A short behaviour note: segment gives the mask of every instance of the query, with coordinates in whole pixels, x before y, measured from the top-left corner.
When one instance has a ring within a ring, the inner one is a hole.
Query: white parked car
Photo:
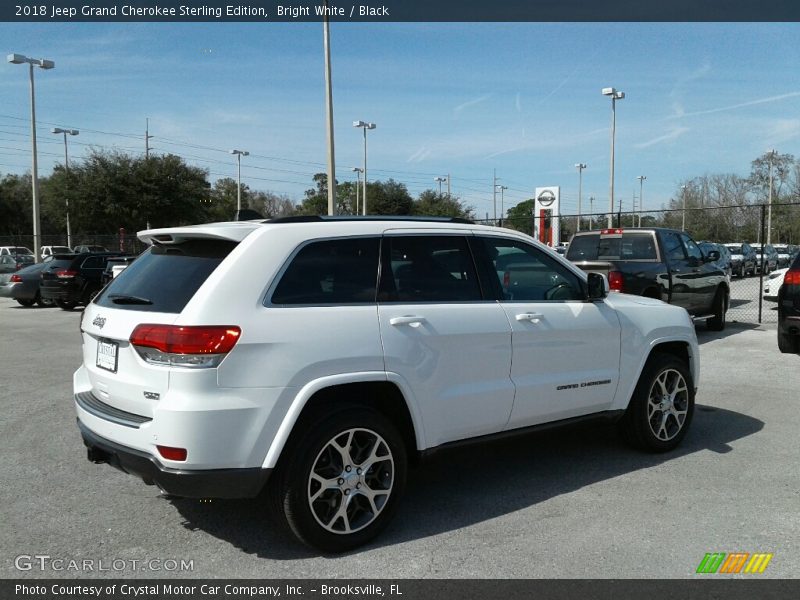
[[[67,254],[72,253],[72,249],[66,246],[42,246],[40,249],[40,257],[43,259],[49,256],[57,254]]]
[[[779,290],[783,284],[785,273],[790,269],[786,268],[782,268],[772,272],[764,282],[763,298],[768,301],[777,302],[778,300],[778,294]]]
[[[0,246],[0,256],[11,255],[33,255],[32,251],[28,247],[12,246]]]
[[[97,295],[82,314],[83,364],[74,374],[74,397],[80,430],[92,461],[114,465],[173,495],[206,498],[253,497],[266,487],[271,509],[278,512],[300,540],[323,551],[345,551],[372,539],[390,521],[404,489],[408,462],[451,444],[588,419],[616,422],[627,440],[646,451],[663,452],[677,447],[692,421],[700,355],[693,325],[686,310],[649,298],[609,293],[604,275],[587,274],[524,234],[447,219],[302,217],[263,222],[247,221],[143,231],[138,238],[153,245]],[[499,269],[498,256],[510,266]]]

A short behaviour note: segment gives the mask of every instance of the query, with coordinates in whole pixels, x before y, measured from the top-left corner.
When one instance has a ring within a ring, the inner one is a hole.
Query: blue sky
[[[474,207],[479,217],[492,213],[492,169],[506,189],[505,208],[531,197],[536,186],[561,185],[563,212],[576,212],[578,189],[577,161],[589,165],[583,174],[584,212],[592,195],[598,211],[608,205],[611,102],[599,90],[611,85],[627,93],[617,105],[616,194],[628,209],[643,174],[645,207],[657,208],[675,194],[682,180],[707,173],[749,173],[750,161],[772,148],[800,156],[800,24],[583,24],[575,23],[331,24],[337,178],[341,181],[355,178],[350,167],[362,165],[362,135],[351,123],[359,118],[378,124],[369,136],[369,179],[394,179],[406,183],[413,195],[436,186],[432,178],[451,174],[453,192]],[[145,120],[149,116],[153,152],[183,155],[189,163],[209,169],[211,179],[237,174],[230,148],[242,148],[252,153],[242,161],[242,178],[251,188],[284,193],[299,202],[314,173],[325,171],[324,79],[321,23],[23,24],[0,23],[3,50],[55,60],[54,71],[35,70],[41,175],[63,160],[63,141],[49,131],[54,126],[78,128],[81,135],[70,139],[70,159],[79,159],[91,146],[143,153]],[[28,79],[24,68],[3,62],[0,79],[0,173],[27,171],[30,165]]]

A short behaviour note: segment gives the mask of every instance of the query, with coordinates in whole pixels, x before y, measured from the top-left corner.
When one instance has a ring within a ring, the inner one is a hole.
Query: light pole
[[[441,198],[442,194],[442,183],[448,180],[447,179],[446,177],[442,177],[438,176],[440,177],[435,177],[433,181],[438,182],[439,186],[439,195]]]
[[[38,188],[38,168],[35,115],[34,65],[46,70],[54,68],[54,62],[46,59],[34,59],[18,54],[9,54],[6,59],[13,64],[29,64],[29,70],[31,114],[32,171],[33,239],[35,262],[40,262],[40,222]]]
[[[581,230],[581,216],[582,208],[581,204],[582,196],[582,171],[588,166],[583,163],[576,163],[575,166],[578,169],[579,175],[578,206],[577,232]]]
[[[498,179],[496,176],[496,168],[493,174],[493,225],[497,227],[497,210],[496,193],[498,185],[497,183]]]
[[[611,144],[610,165],[610,183],[609,204],[608,227],[612,228],[613,224],[614,200],[614,182],[615,160],[615,105],[617,100],[624,99],[625,95],[623,91],[619,91],[612,87],[601,89],[602,94],[611,98],[612,110]]]
[[[682,218],[682,231],[685,231],[686,213],[686,192],[687,186],[682,184],[681,191],[683,203]]]
[[[361,183],[360,176],[364,169],[357,167],[353,167],[351,170],[357,174],[356,198],[355,213],[353,214],[359,215],[359,190]]]
[[[643,206],[643,181],[646,180],[646,176],[641,175],[636,178],[639,180],[640,186],[639,207],[639,211],[638,226],[641,227],[642,216]]]
[[[499,224],[502,228],[503,225],[504,211],[504,190],[509,188],[507,186],[501,185],[496,186],[501,192],[501,197],[500,220]]]
[[[769,159],[769,192],[768,197],[767,220],[767,244],[771,244],[771,208],[772,204],[773,182],[773,163],[776,151],[773,149],[768,153]]]
[[[352,122],[354,127],[363,129],[364,151],[363,173],[364,175],[362,200],[363,214],[367,215],[367,129],[371,130],[376,128],[376,124],[360,120]]]
[[[69,182],[69,167],[68,152],[67,135],[75,136],[79,134],[79,130],[58,128],[52,128],[50,133],[57,134],[63,134],[65,155],[65,170],[67,178],[67,185]],[[65,196],[66,217],[67,245],[72,249],[69,209],[69,202],[68,197]]]
[[[334,215],[336,210],[336,194],[334,138],[332,85],[329,16],[329,0],[324,1],[323,37],[325,74],[326,120],[327,162],[327,192],[328,206],[327,211],[328,215]]]
[[[229,151],[231,155],[236,155],[237,159],[237,214],[241,209],[241,156],[248,156],[250,152],[236,149],[233,149]],[[237,216],[238,219],[238,213]]]
[[[590,196],[590,213],[589,229],[592,230],[593,228],[593,207],[594,197]]]

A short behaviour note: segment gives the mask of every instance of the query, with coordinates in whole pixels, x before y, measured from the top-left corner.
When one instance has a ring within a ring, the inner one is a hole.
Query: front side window
[[[515,301],[550,301],[585,300],[585,295],[579,277],[543,251],[520,241],[486,237],[481,239],[492,262],[505,299]]]
[[[379,302],[458,302],[482,300],[481,290],[466,238],[459,236],[389,236],[384,238],[381,271]]]
[[[308,305],[374,303],[376,298],[376,290],[378,267],[379,238],[347,238],[312,242],[303,247],[295,256],[282,276],[272,295],[271,302],[276,305]]]
[[[670,262],[684,261],[686,258],[684,248],[679,235],[675,233],[665,233],[663,236],[664,251],[667,258]]]
[[[702,261],[703,257],[703,253],[694,241],[687,235],[683,234],[682,239],[685,245],[688,256],[698,261]]]

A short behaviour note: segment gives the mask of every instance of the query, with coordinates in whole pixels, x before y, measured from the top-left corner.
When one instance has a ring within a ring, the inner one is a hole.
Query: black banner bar
[[[795,0],[504,0],[497,2],[482,0],[354,0],[305,2],[301,0],[227,0],[61,0],[39,1],[5,0],[0,5],[0,20],[11,22],[112,22],[116,21],[167,22],[296,22],[321,21],[326,6],[333,22],[658,22],[775,22],[800,20],[800,3]]]
[[[696,579],[676,580],[338,580],[197,580],[185,579],[163,580],[3,580],[0,584],[0,597],[6,600],[132,600],[271,600],[278,597],[287,600],[359,599],[368,600],[392,599],[397,600],[449,599],[468,600],[566,600],[570,599],[593,600],[691,600],[697,598],[708,600],[780,600],[800,597],[800,580],[764,580],[733,578],[716,578],[712,575],[699,575]]]

